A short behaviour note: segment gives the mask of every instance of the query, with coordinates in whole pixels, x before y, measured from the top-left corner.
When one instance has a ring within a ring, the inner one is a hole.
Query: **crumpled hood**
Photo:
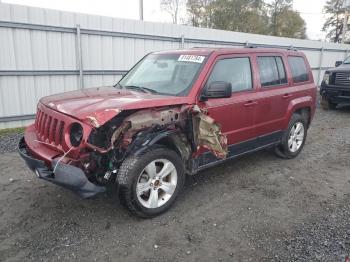
[[[100,87],[98,88],[92,88],[81,90],[68,92],[60,94],[45,97],[40,100],[41,103],[52,109],[71,116],[95,127],[99,127],[124,110],[138,109],[174,105],[188,104],[188,98],[186,97],[165,96],[139,92],[111,87]]]

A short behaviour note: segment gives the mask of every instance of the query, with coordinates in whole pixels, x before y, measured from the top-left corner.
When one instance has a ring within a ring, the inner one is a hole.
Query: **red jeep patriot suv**
[[[294,158],[299,154],[304,145],[308,128],[315,112],[316,89],[310,67],[303,53],[292,50],[249,48],[195,49],[158,52],[149,54],[142,59],[114,86],[80,90],[42,98],[38,104],[36,122],[27,128],[24,136],[19,143],[19,152],[29,167],[40,178],[72,190],[83,197],[90,197],[110,189],[117,189],[121,203],[134,214],[143,217],[153,217],[167,210],[173,203],[183,187],[186,176],[244,154],[266,148],[274,148],[278,156],[285,158]]]

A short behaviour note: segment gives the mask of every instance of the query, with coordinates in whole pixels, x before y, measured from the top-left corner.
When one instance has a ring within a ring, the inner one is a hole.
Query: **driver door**
[[[257,101],[257,96],[255,86],[256,81],[253,74],[252,57],[248,54],[241,54],[237,55],[231,55],[219,56],[214,63],[206,80],[203,88],[209,85],[213,82],[222,81],[231,83],[232,87],[232,96],[228,98],[209,99],[200,103],[200,107],[208,112],[209,116],[218,122],[221,126],[222,133],[226,135],[228,140],[229,150],[232,151],[232,145],[238,145],[234,147],[234,154],[249,150],[249,147],[254,145],[254,140],[256,137],[255,118]],[[230,151],[230,156],[233,154]]]

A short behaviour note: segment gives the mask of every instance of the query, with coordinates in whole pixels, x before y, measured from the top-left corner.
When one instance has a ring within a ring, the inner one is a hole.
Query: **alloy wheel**
[[[289,150],[293,153],[297,152],[299,150],[303,143],[305,134],[305,131],[303,123],[299,122],[296,122],[291,129],[289,134],[288,143]]]
[[[177,172],[175,167],[173,163],[166,159],[156,159],[149,163],[143,170],[139,176],[137,181],[136,190],[137,197],[139,201],[144,207],[149,208],[156,208],[160,207],[166,203],[171,198],[175,191],[177,184]]]

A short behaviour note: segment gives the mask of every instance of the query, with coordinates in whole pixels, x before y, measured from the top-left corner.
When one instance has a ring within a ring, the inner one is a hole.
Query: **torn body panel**
[[[116,115],[117,115],[122,111],[119,109],[106,109],[104,110],[96,113],[96,112],[86,117],[83,121],[84,122],[91,125],[96,128],[98,128],[105,123],[111,118]]]
[[[135,135],[141,132],[144,132],[148,129],[154,128],[154,132],[161,130],[181,128],[184,124],[186,117],[186,111],[180,107],[168,107],[166,108],[146,109],[128,113],[126,110],[109,121],[106,125],[96,129],[96,132],[92,133],[88,141],[92,144],[89,145],[98,151],[103,152],[107,152],[110,150],[118,148],[125,148],[135,140]],[[97,140],[102,136],[102,140],[108,141],[103,147],[101,143],[97,144],[93,142]]]
[[[204,113],[198,106],[194,106],[193,109],[194,114],[193,119],[193,123],[196,142],[197,146],[202,146],[207,149],[211,151],[216,157],[221,158],[226,158],[228,153],[227,138],[221,131],[221,127],[215,120]]]
[[[144,146],[148,144],[150,137],[150,133],[157,134],[170,130],[174,130],[179,134],[177,137],[173,135],[172,142],[178,145],[179,150],[186,155],[187,159],[191,156],[188,148],[192,148],[191,153],[196,153],[195,151],[201,147],[208,149],[219,158],[225,158],[228,152],[227,147],[227,141],[226,136],[222,134],[220,125],[215,122],[215,120],[206,115],[198,106],[190,106],[185,105],[181,106],[150,109],[140,110],[131,114],[123,119],[119,127],[115,128],[112,134],[107,148],[97,150],[104,153],[114,149],[124,150],[135,141],[136,137],[142,136],[146,139],[142,145]]]

